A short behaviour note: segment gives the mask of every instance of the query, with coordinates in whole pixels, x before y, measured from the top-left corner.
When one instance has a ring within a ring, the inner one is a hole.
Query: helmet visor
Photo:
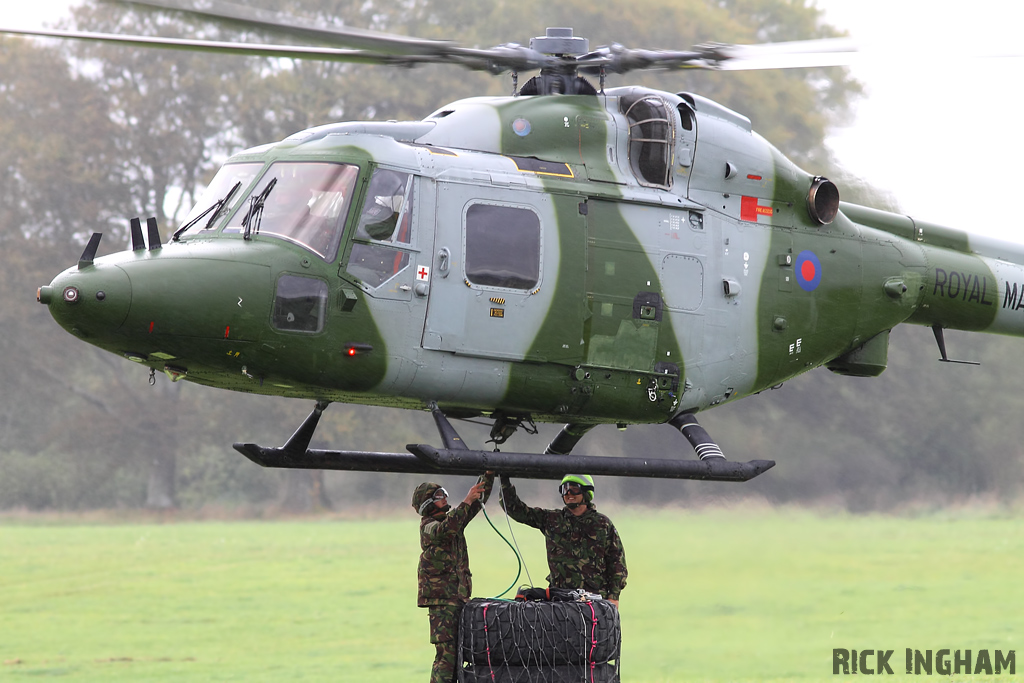
[[[583,493],[583,489],[580,484],[573,482],[565,482],[559,487],[559,491],[562,496],[569,495],[580,495]]]

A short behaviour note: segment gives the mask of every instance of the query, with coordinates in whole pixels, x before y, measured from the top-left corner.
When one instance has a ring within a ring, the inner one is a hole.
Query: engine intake
[[[835,218],[839,210],[840,196],[837,186],[826,178],[819,176],[814,178],[808,193],[807,202],[809,216],[821,225],[830,224]]]

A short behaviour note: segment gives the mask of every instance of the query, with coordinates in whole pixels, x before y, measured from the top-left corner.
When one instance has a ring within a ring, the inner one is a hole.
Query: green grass
[[[59,678],[80,681],[348,681],[394,683],[425,680],[434,649],[427,642],[426,612],[415,607],[417,520],[412,514],[376,521],[326,519],[317,521],[114,524],[41,523],[9,518],[0,523],[0,680]],[[622,601],[624,681],[832,680],[832,648],[893,649],[891,681],[950,680],[950,677],[905,676],[903,648],[1020,650],[1019,675],[1024,674],[1024,519],[973,511],[908,518],[765,510],[647,511],[608,508],[624,539],[631,576]],[[511,584],[516,571],[514,556],[481,517],[468,530],[477,596],[493,595]],[[542,539],[534,530],[514,527],[535,583],[546,575]],[[1006,680],[1010,676],[954,676],[967,681]],[[504,518],[492,502],[494,522],[504,530]]]

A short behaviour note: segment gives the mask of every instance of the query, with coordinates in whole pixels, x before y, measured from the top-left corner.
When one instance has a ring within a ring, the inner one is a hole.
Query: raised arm
[[[550,511],[539,508],[529,507],[519,499],[515,489],[507,475],[501,474],[501,499],[502,505],[509,517],[521,523],[539,529],[543,529]]]
[[[470,507],[467,523],[477,515],[489,497],[494,483],[494,471],[487,471],[480,479],[469,491],[464,501],[462,501]]]

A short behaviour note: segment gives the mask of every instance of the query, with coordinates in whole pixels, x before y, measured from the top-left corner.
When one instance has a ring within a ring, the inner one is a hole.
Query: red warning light
[[[369,344],[354,342],[350,342],[343,345],[343,353],[350,357],[372,352],[373,350],[373,346]]]

